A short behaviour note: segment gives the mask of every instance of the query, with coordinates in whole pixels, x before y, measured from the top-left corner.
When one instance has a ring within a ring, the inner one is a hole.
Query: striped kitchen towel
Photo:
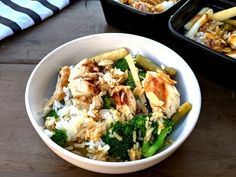
[[[9,36],[27,28],[35,24],[39,23],[49,17],[55,14],[69,4],[71,0],[0,0],[0,40],[1,40]]]

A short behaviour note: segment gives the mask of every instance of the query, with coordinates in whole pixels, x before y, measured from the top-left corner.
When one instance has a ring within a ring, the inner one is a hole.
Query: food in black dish
[[[236,16],[236,7],[235,7],[214,13],[213,9],[206,7],[205,7],[184,26],[184,27],[186,31],[185,36],[206,46],[211,48],[212,49],[222,53],[236,59],[236,20],[234,20],[227,17],[232,17]]]
[[[199,49],[199,53],[203,51],[219,58],[223,58],[224,60],[229,61],[236,63],[235,57],[236,49],[234,40],[236,39],[236,26],[231,22],[235,22],[234,16],[236,15],[236,3],[234,2],[223,0],[212,1],[198,0],[189,0],[186,4],[179,9],[169,20],[169,28],[174,35],[179,38],[185,43],[190,44],[194,49]]]
[[[140,11],[128,5],[122,3],[117,0],[100,0],[106,20],[108,24],[117,28],[125,31],[134,33],[139,32],[145,32],[145,34],[152,33],[158,34],[164,32],[168,32],[168,21],[169,17],[187,0],[180,0],[166,11],[159,13],[149,13]]]
[[[152,13],[159,13],[163,12],[167,10],[179,1],[180,0],[118,0],[122,3],[130,6],[134,8],[143,12]]]

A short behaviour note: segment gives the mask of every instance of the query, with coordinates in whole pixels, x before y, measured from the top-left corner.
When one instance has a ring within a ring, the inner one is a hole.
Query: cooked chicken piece
[[[98,92],[97,87],[93,84],[81,78],[77,78],[79,79],[72,80],[68,85],[69,89],[70,88],[73,98],[80,98],[82,96],[87,97],[91,97],[97,94]]]
[[[96,62],[92,59],[89,59],[87,58],[82,60],[77,64],[75,65],[71,71],[71,74],[69,78],[69,81],[80,78],[80,77],[85,79],[88,80],[96,80],[97,76],[97,72],[99,72],[99,68]]]
[[[152,107],[153,112],[163,112],[167,117],[171,117],[176,111],[178,108],[180,104],[180,95],[175,86],[173,85],[177,83],[169,77],[170,76],[163,73],[159,73],[153,72],[148,71],[145,78],[143,82],[144,89],[147,97],[150,103],[151,109]]]
[[[127,79],[128,75],[127,71],[125,72],[122,71],[118,69],[110,69],[110,71],[105,72],[105,74],[100,77],[99,76],[100,86],[103,90],[110,90],[108,89],[113,88],[118,85],[122,83]]]
[[[96,95],[96,97],[95,95],[92,99],[92,102],[90,106],[90,109],[93,110],[97,110],[101,109],[103,100],[102,99],[101,97]]]
[[[229,37],[227,41],[231,47],[232,49],[236,49],[236,31],[235,29]]]
[[[44,117],[46,113],[47,114],[50,111],[53,104],[55,100],[58,101],[64,100],[63,99],[65,95],[64,90],[63,92],[63,87],[67,86],[69,82],[68,80],[69,78],[70,72],[70,68],[69,66],[65,66],[61,68],[59,73],[57,81],[56,88],[52,96],[49,100],[45,105],[43,109],[43,113]]]
[[[92,98],[92,102],[89,107],[88,114],[89,116],[94,117],[92,118],[96,121],[100,120],[101,117],[99,113],[99,109],[101,109],[103,101],[101,97],[96,95]]]
[[[85,97],[81,96],[83,97],[81,97],[78,99],[79,98],[73,99],[73,105],[74,105],[80,110],[88,110],[90,105],[91,99],[89,99]]]
[[[119,85],[121,86],[116,86],[112,91],[111,95],[115,101],[116,105],[116,109],[123,114],[124,114],[127,119],[131,119],[136,112],[136,101],[134,96],[129,86],[125,86]]]

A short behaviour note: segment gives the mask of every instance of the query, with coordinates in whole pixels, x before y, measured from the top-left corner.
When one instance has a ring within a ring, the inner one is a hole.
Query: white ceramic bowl
[[[43,58],[41,62],[36,66],[29,79],[26,87],[25,96],[25,103],[27,112],[31,122],[37,132],[44,142],[59,156],[69,162],[79,167],[96,172],[107,173],[115,173],[113,174],[133,172],[144,169],[158,163],[166,158],[170,155],[183,143],[193,130],[199,116],[201,105],[201,94],[197,80],[191,69],[181,57],[169,48],[155,41],[142,37],[134,35],[117,33],[107,33],[105,34],[97,34],[76,39],[61,46],[56,49]],[[181,95],[181,103],[188,101],[192,104],[192,109],[185,119],[180,122],[175,128],[170,137],[173,141],[172,144],[164,148],[154,156],[141,160],[126,162],[103,162],[82,157],[72,153],[64,149],[55,143],[43,133],[43,126],[44,122],[40,114],[45,99],[50,97],[54,90],[59,68],[64,65],[74,65],[82,59],[86,57],[93,56],[102,52],[120,47],[128,47],[133,54],[140,53],[158,64],[162,64],[173,67],[177,70],[176,80],[178,81],[177,87]]]

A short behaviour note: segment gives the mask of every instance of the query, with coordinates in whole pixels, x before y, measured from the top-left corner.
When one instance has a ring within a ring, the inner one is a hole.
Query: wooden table
[[[41,176],[47,177],[82,176],[84,177],[89,176],[97,177],[102,176],[113,176],[91,172],[72,165],[63,160],[53,153],[41,140],[32,126],[26,113],[24,102],[24,93],[27,80],[37,63],[48,53],[58,46],[75,38],[91,34],[105,32],[122,32],[106,24],[101,6],[99,1],[88,1],[86,6],[84,1],[79,1],[68,7],[57,15],[36,26],[0,42],[0,177]],[[148,169],[135,173],[128,174],[130,176],[136,176],[193,177],[236,177],[236,99],[235,90],[236,76],[234,71],[230,72],[220,66],[216,67],[213,65],[203,67],[191,61],[190,55],[186,55],[186,59],[194,71],[198,79],[202,92],[202,108],[200,117],[195,129],[190,136],[180,148],[171,156],[162,162]],[[175,49],[181,52],[181,48]]]

